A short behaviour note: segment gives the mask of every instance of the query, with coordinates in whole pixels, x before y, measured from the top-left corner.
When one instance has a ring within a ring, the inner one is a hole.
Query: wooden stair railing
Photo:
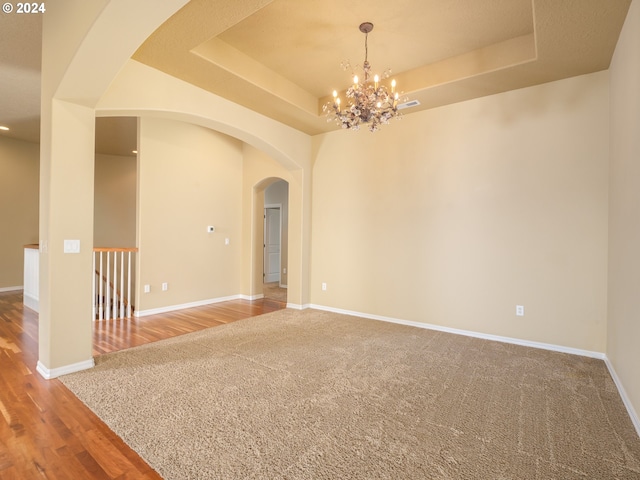
[[[93,316],[94,320],[104,320],[126,318],[131,317],[133,309],[132,294],[132,269],[133,263],[132,254],[139,250],[135,248],[114,248],[94,247],[93,252],[93,267],[94,273],[92,290]]]

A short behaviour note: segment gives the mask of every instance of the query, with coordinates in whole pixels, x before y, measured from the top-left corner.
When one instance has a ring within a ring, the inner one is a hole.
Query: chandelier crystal
[[[396,82],[392,79],[390,91],[381,83],[378,74],[371,79],[371,67],[368,61],[368,47],[367,43],[368,35],[373,29],[373,24],[367,21],[359,26],[359,30],[365,34],[365,60],[362,68],[363,72],[363,78],[361,82],[356,74],[353,78],[353,85],[346,90],[346,97],[351,100],[346,107],[342,107],[337,91],[333,90],[333,101],[323,105],[323,111],[327,117],[328,121],[333,121],[344,129],[358,130],[362,124],[368,124],[369,131],[374,132],[378,130],[380,125],[389,123],[392,118],[397,118],[401,115],[397,108],[399,96],[396,90]]]

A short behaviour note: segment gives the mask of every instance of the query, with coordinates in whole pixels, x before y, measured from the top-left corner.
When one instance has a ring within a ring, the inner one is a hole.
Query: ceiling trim
[[[239,51],[218,38],[214,37],[194,48],[189,52],[223,69],[237,77],[294,106],[310,114],[317,114],[316,108],[317,98],[297,85],[255,60]]]

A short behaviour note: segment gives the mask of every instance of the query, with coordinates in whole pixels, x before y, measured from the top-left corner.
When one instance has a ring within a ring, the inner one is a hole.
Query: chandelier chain
[[[365,63],[369,62],[368,61],[368,33],[369,32],[365,33]]]

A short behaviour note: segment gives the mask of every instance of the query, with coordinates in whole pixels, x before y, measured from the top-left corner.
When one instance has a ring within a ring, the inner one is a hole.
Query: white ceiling
[[[400,90],[410,99],[418,99],[422,105],[405,113],[565,78],[607,69],[631,0],[397,0],[390,2],[363,0],[192,0],[159,28],[136,52],[133,58],[312,135],[336,128],[322,117],[321,108],[333,90],[344,91],[350,82],[351,70],[344,71],[340,64],[348,60],[354,68],[364,61],[364,37],[357,25],[368,20],[376,25],[368,38],[368,58],[375,73],[390,68]],[[35,142],[39,141],[39,76],[42,15],[1,15],[0,44],[0,124],[12,128],[5,135]],[[128,154],[135,148],[135,120],[99,119],[97,126],[97,149],[105,153]]]

